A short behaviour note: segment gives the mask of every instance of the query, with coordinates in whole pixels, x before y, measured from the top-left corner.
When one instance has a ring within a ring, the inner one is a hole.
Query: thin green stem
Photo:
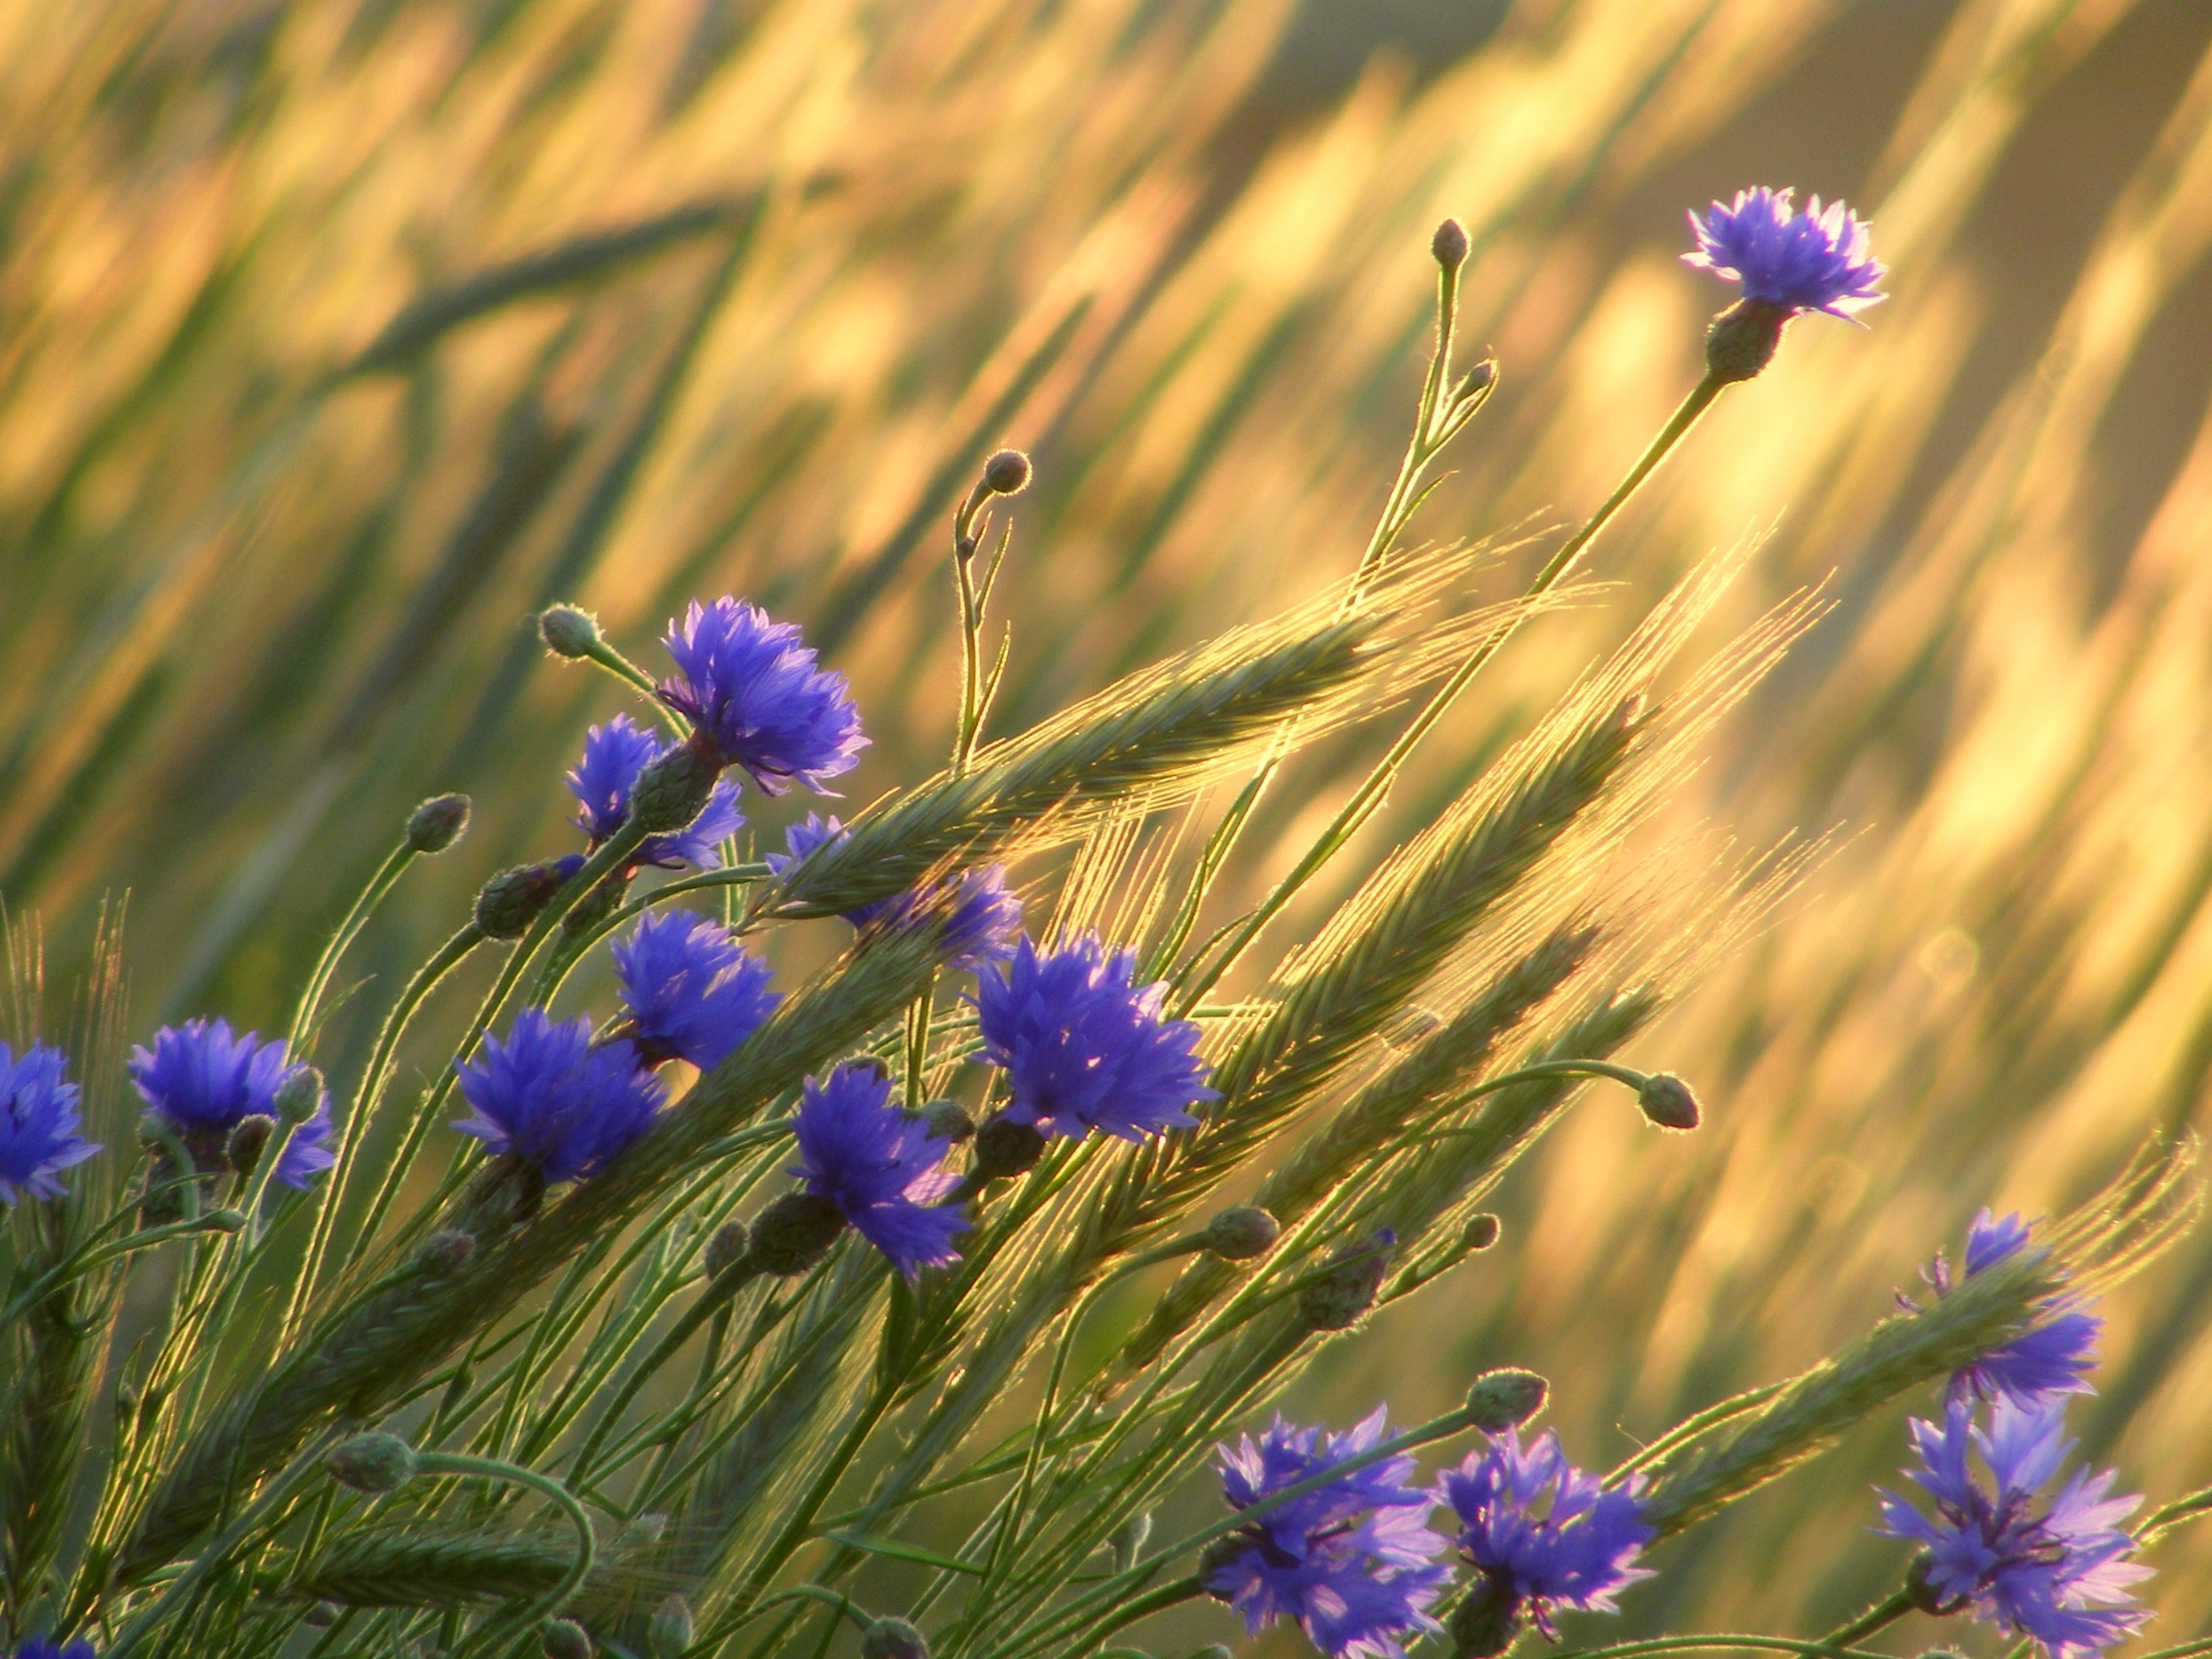
[[[1093,1644],[1152,1614],[1193,1599],[1205,1592],[1202,1582],[1196,1574],[1161,1586],[1115,1610],[1105,1623],[1088,1631],[1068,1648],[1068,1659],[1092,1650]]]
[[[1821,1638],[1822,1647],[1847,1648],[1878,1632],[1913,1609],[1917,1602],[1910,1588],[1901,1588],[1868,1608],[1864,1613]]]
[[[417,1453],[417,1467],[423,1474],[449,1474],[510,1482],[535,1491],[561,1508],[577,1534],[577,1552],[569,1571],[554,1589],[534,1602],[513,1624],[523,1629],[558,1611],[584,1583],[594,1564],[596,1543],[589,1516],[574,1494],[562,1483],[524,1467],[495,1460],[444,1452]],[[500,1628],[500,1620],[481,1627],[467,1645],[475,1646],[485,1641],[489,1632]]]

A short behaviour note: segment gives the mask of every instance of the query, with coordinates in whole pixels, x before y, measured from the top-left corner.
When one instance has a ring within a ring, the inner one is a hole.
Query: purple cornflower
[[[285,1084],[307,1068],[287,1064],[285,1042],[247,1032],[235,1035],[226,1020],[195,1019],[156,1031],[153,1051],[135,1048],[129,1070],[140,1095],[174,1128],[200,1172],[228,1169],[227,1146],[230,1130],[248,1115],[277,1116],[276,1097]],[[310,1117],[293,1129],[272,1178],[295,1189],[304,1189],[310,1176],[331,1166],[335,1158],[325,1146],[331,1122],[326,1094]]]
[[[1006,888],[1003,866],[994,866],[964,872],[951,881],[894,896],[840,914],[858,930],[872,926],[899,927],[926,909],[942,906],[944,963],[952,970],[980,973],[984,965],[1012,957],[1022,923],[1020,899]],[[778,877],[822,847],[842,842],[850,835],[834,815],[824,820],[813,813],[787,828],[785,854],[768,854],[764,860]]]
[[[938,1167],[952,1142],[932,1136],[927,1125],[889,1105],[890,1079],[872,1066],[848,1064],[836,1069],[824,1084],[806,1079],[794,1122],[800,1163],[788,1172],[804,1178],[809,1193],[831,1200],[849,1224],[886,1257],[910,1282],[921,1267],[957,1260],[952,1241],[971,1224],[957,1207],[935,1206],[960,1182],[957,1175]]]
[[[0,1042],[0,1199],[11,1209],[22,1195],[44,1200],[64,1195],[58,1172],[89,1158],[102,1148],[82,1138],[78,1086],[65,1080],[66,1056],[58,1048],[29,1046],[18,1059],[6,1042]]]
[[[2094,1365],[2104,1321],[2087,1310],[2094,1304],[2076,1296],[2063,1293],[2045,1300],[2039,1309],[2041,1322],[1956,1373],[1951,1382],[1951,1399],[2007,1397],[2023,1406],[2033,1406],[2071,1393],[2094,1392],[2086,1377]],[[1962,1279],[1970,1279],[2027,1249],[2031,1228],[2015,1212],[1998,1219],[1984,1206],[1969,1226]],[[1949,1294],[1954,1283],[1948,1257],[1940,1250],[1923,1274],[1939,1296]],[[1909,1310],[1915,1305],[1901,1296],[1899,1300]]]
[[[1185,1109],[1220,1097],[1203,1082],[1209,1068],[1194,1052],[1202,1035],[1195,1023],[1161,1018],[1165,985],[1133,986],[1134,952],[1107,951],[1096,937],[1085,935],[1051,952],[1040,952],[1026,936],[1019,940],[1010,963],[979,975],[976,998],[983,1058],[1008,1072],[1012,1098],[1003,1116],[1049,1135],[1078,1136],[1093,1129],[1127,1140],[1197,1121]]]
[[[726,928],[706,917],[681,911],[647,915],[629,941],[617,944],[612,951],[622,997],[631,1015],[631,1036],[647,1064],[679,1057],[703,1071],[710,1070],[747,1040],[781,1000],[769,987],[771,969],[742,948]]]
[[[633,723],[626,715],[617,714],[605,724],[588,727],[582,757],[567,776],[568,786],[582,807],[574,823],[587,834],[593,849],[613,836],[627,819],[630,794],[642,769],[671,746],[659,734]],[[720,843],[744,823],[735,786],[718,781],[697,817],[680,831],[646,837],[630,856],[635,866],[720,867]]]
[[[688,717],[724,765],[739,765],[768,794],[782,794],[795,780],[822,793],[823,781],[851,769],[866,742],[843,674],[817,669],[815,652],[805,646],[798,627],[775,623],[758,607],[725,596],[707,608],[692,603],[681,625],[672,625],[665,642],[680,672],[660,685],[662,701]]]
[[[1868,256],[1868,227],[1839,200],[1824,207],[1816,195],[1803,211],[1793,209],[1793,190],[1761,187],[1740,191],[1729,206],[1715,201],[1703,220],[1693,211],[1687,216],[1698,245],[1683,262],[1741,283],[1745,299],[1775,307],[1789,316],[1814,310],[1844,319],[1885,298],[1876,287],[1887,269]]]
[[[2074,1447],[2063,1436],[2063,1404],[2056,1401],[2029,1407],[2001,1396],[1991,1407],[1989,1430],[1976,1427],[1972,1403],[1954,1399],[1942,1427],[1915,1418],[1910,1427],[1923,1468],[1905,1471],[1936,1502],[1933,1520],[1893,1494],[1882,1491],[1883,1531],[1926,1547],[1918,1575],[1942,1613],[1966,1608],[2014,1635],[2034,1638],[2057,1659],[2093,1655],[2138,1630],[2151,1617],[2125,1587],[2149,1576],[2152,1570],[2125,1559],[2135,1542],[2118,1525],[2141,1502],[2135,1497],[2106,1498],[2116,1474],[2078,1470],[2044,1509],[2035,1502]],[[1996,1485],[1992,1494],[1969,1468],[1970,1452],[1978,1449]]]
[[[557,1024],[541,1008],[526,1008],[518,1016],[505,1042],[486,1033],[481,1060],[458,1062],[461,1092],[475,1113],[452,1127],[482,1140],[494,1154],[512,1155],[550,1183],[582,1178],[600,1172],[642,1136],[652,1124],[665,1096],[662,1082],[641,1066],[636,1046],[624,1039],[594,1047],[589,1018]]]
[[[15,1649],[15,1659],[96,1659],[95,1649],[89,1640],[80,1637],[62,1644],[47,1637],[33,1635],[25,1638]]]
[[[1640,1478],[1608,1491],[1598,1478],[1570,1466],[1555,1432],[1547,1431],[1523,1449],[1516,1431],[1508,1428],[1442,1476],[1437,1499],[1450,1505],[1461,1524],[1456,1542],[1478,1572],[1462,1615],[1480,1624],[1501,1649],[1525,1620],[1556,1641],[1552,1615],[1559,1609],[1615,1613],[1614,1594],[1652,1573],[1634,1565],[1655,1530],[1643,1520]]]
[[[1201,1561],[1200,1581],[1207,1594],[1237,1608],[1252,1635],[1280,1616],[1296,1620],[1317,1648],[1338,1659],[1403,1659],[1400,1636],[1438,1629],[1426,1612],[1449,1577],[1449,1568],[1431,1562],[1446,1541],[1425,1524],[1436,1502],[1431,1494],[1409,1484],[1414,1460],[1402,1455],[1379,1460],[1275,1508],[1216,1543]],[[1386,1413],[1382,1409],[1343,1434],[1294,1427],[1279,1416],[1263,1437],[1218,1448],[1224,1497],[1239,1511],[1379,1445],[1386,1432]]]

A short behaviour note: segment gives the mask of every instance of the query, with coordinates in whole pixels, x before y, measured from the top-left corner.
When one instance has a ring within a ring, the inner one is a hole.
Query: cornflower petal
[[[1792,190],[1759,187],[1739,191],[1730,204],[1714,202],[1703,219],[1693,210],[1687,216],[1698,246],[1681,258],[1685,263],[1740,283],[1747,299],[1774,306],[1790,316],[1813,310],[1846,319],[1886,297],[1877,287],[1887,270],[1869,256],[1869,228],[1839,200],[1824,208],[1816,195],[1803,210],[1794,209]]]
[[[921,915],[935,913],[941,917],[943,961],[953,971],[979,972],[987,964],[1012,956],[1023,920],[1020,899],[1006,886],[1004,868],[994,865],[840,913],[854,928],[905,927]],[[812,813],[787,827],[785,854],[766,854],[765,861],[778,878],[821,847],[843,841],[850,834],[834,815],[825,819]]]
[[[958,1176],[939,1167],[952,1144],[889,1104],[890,1080],[872,1066],[848,1064],[836,1068],[824,1082],[805,1079],[793,1129],[801,1162],[788,1172],[805,1180],[808,1192],[830,1199],[848,1222],[911,1282],[923,1266],[941,1265],[959,1258],[952,1242],[971,1224],[959,1209],[938,1204],[958,1185]]]
[[[518,1016],[505,1042],[487,1032],[478,1060],[458,1062],[460,1088],[473,1113],[452,1127],[482,1140],[492,1153],[514,1156],[550,1183],[585,1178],[602,1171],[647,1132],[662,1104],[665,1085],[642,1066],[636,1046],[626,1039],[594,1046],[589,1018],[558,1024],[541,1008],[526,1008]]]
[[[796,626],[775,623],[758,607],[726,596],[705,607],[693,602],[681,623],[672,625],[664,642],[679,672],[661,684],[660,696],[712,743],[724,763],[743,768],[765,793],[781,794],[797,781],[823,793],[824,781],[852,769],[866,742],[842,674],[820,669]]]
[[[781,1000],[769,986],[769,966],[744,950],[726,927],[706,917],[680,911],[647,915],[629,939],[615,945],[612,953],[623,1000],[630,1012],[634,1039],[647,1062],[679,1057],[703,1071],[711,1069],[747,1041]]]
[[[613,836],[627,820],[630,794],[645,767],[668,750],[669,742],[619,714],[606,723],[588,727],[582,757],[566,779],[581,809],[574,821],[594,848]],[[645,837],[630,858],[633,865],[714,869],[721,866],[720,844],[744,823],[735,786],[718,781],[699,815],[681,830]]]
[[[141,1097],[173,1127],[201,1172],[228,1170],[227,1146],[229,1131],[246,1115],[276,1116],[276,1095],[306,1067],[287,1063],[286,1044],[251,1032],[234,1033],[227,1020],[199,1018],[156,1031],[154,1048],[135,1048],[128,1070]],[[331,1166],[335,1159],[325,1146],[331,1125],[326,1094],[310,1117],[293,1129],[272,1178],[294,1189],[304,1189],[310,1176]]]
[[[89,1158],[102,1148],[82,1137],[78,1086],[66,1080],[66,1056],[56,1047],[30,1046],[18,1058],[5,1042],[0,1042],[0,1200],[12,1208],[23,1195],[44,1200],[62,1195],[65,1190],[57,1177],[58,1172]]]

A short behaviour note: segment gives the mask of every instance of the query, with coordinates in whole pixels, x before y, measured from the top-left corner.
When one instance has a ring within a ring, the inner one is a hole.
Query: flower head
[[[1715,201],[1703,220],[1693,211],[1687,216],[1698,246],[1682,258],[1685,263],[1741,283],[1746,299],[1777,307],[1789,315],[1814,310],[1845,319],[1886,297],[1875,286],[1886,276],[1885,267],[1868,256],[1868,228],[1840,200],[1824,207],[1816,195],[1803,211],[1793,209],[1793,190],[1761,187],[1738,191],[1731,205]]]
[[[768,965],[744,950],[725,927],[706,917],[683,912],[661,912],[645,916],[630,939],[612,948],[617,979],[634,1026],[633,1038],[648,1062],[678,1057],[703,1070],[710,1070],[745,1042],[779,1003]]]
[[[1634,1564],[1655,1531],[1643,1518],[1639,1480],[1607,1491],[1598,1479],[1569,1465],[1555,1432],[1547,1431],[1523,1449],[1516,1429],[1507,1428],[1443,1474],[1437,1498],[1450,1505],[1461,1524],[1456,1541],[1479,1575],[1474,1592],[1494,1630],[1507,1638],[1525,1620],[1555,1638],[1551,1616],[1559,1609],[1614,1612],[1617,1591],[1652,1574]]]
[[[2071,1393],[2094,1392],[2086,1376],[2094,1366],[2104,1321],[2088,1310],[2093,1303],[2063,1292],[2040,1304],[2038,1324],[1954,1375],[1951,1385],[1953,1399],[2005,1397],[2030,1407]],[[2028,1249],[2031,1227],[2015,1212],[1999,1219],[1984,1207],[1969,1227],[1962,1277],[1968,1279]],[[1949,1294],[1954,1284],[1948,1260],[1940,1250],[1923,1274],[1939,1296]]]
[[[286,1044],[248,1032],[235,1035],[226,1020],[196,1019],[157,1031],[153,1051],[135,1048],[129,1070],[140,1095],[175,1129],[201,1173],[229,1168],[225,1151],[230,1130],[246,1115],[277,1116],[277,1092],[307,1068],[287,1063]],[[288,1187],[304,1189],[310,1176],[329,1168],[336,1160],[325,1146],[331,1123],[326,1096],[290,1135],[272,1178]]]
[[[1006,888],[1003,866],[993,866],[840,913],[858,930],[874,926],[896,928],[930,909],[942,909],[944,963],[954,971],[980,972],[985,964],[1010,957],[1021,927],[1022,908],[1019,898]],[[841,842],[850,835],[834,815],[824,820],[813,813],[787,828],[785,854],[768,854],[765,861],[779,877],[823,846]]]
[[[580,762],[567,775],[568,786],[582,809],[574,821],[597,848],[621,829],[628,816],[631,793],[644,767],[664,753],[670,744],[659,734],[618,714],[606,723],[588,728]],[[744,823],[735,786],[717,781],[699,816],[682,830],[645,837],[631,857],[635,864],[712,869],[720,867],[720,844]]]
[[[712,742],[724,763],[739,766],[769,794],[783,793],[795,780],[821,793],[824,781],[851,769],[866,742],[842,674],[820,670],[796,626],[772,623],[763,610],[726,596],[708,608],[692,603],[681,625],[672,625],[665,642],[680,672],[660,685],[662,700],[690,719],[696,730]]]
[[[35,1635],[25,1638],[15,1649],[15,1659],[95,1659],[95,1649],[89,1640],[80,1636],[63,1644],[46,1637]]]
[[[1200,1568],[1206,1592],[1237,1608],[1252,1635],[1279,1617],[1295,1619],[1318,1648],[1338,1659],[1401,1659],[1400,1636],[1437,1628],[1426,1612],[1450,1574],[1432,1560],[1446,1542],[1425,1524],[1436,1499],[1408,1483],[1415,1468],[1411,1457],[1395,1456],[1372,1462],[1274,1509],[1235,1531],[1209,1552]],[[1279,1417],[1264,1436],[1218,1449],[1224,1497],[1234,1510],[1243,1510],[1286,1488],[1327,1472],[1381,1443],[1386,1431],[1386,1413],[1381,1410],[1343,1434],[1293,1426]]]
[[[832,1200],[847,1221],[911,1281],[923,1265],[939,1265],[957,1259],[952,1240],[970,1224],[955,1207],[933,1207],[958,1184],[958,1176],[938,1167],[951,1142],[933,1137],[925,1121],[909,1118],[889,1104],[890,1079],[872,1067],[849,1064],[836,1068],[823,1084],[806,1079],[794,1126],[800,1161],[790,1172],[805,1179],[809,1193]]]
[[[2063,1437],[2063,1401],[2028,1405],[2002,1396],[1993,1404],[1987,1431],[1976,1425],[1972,1401],[1952,1399],[1942,1426],[1916,1418],[1910,1425],[1922,1467],[1906,1473],[1936,1503],[1932,1519],[1893,1493],[1882,1492],[1883,1531],[1926,1547],[1921,1577],[1943,1611],[1963,1606],[2013,1635],[2033,1638],[2057,1659],[2093,1655],[2138,1630],[2150,1617],[2126,1589],[2152,1571],[2126,1559],[2135,1542],[2118,1524],[2136,1509],[2140,1498],[2106,1497],[2116,1474],[2077,1470],[2045,1507],[2037,1501],[2074,1446]],[[1969,1458],[1978,1449],[1995,1485],[1993,1492],[1977,1479]]]
[[[47,1200],[64,1194],[57,1172],[92,1158],[101,1147],[82,1138],[78,1086],[65,1080],[66,1057],[59,1048],[33,1045],[17,1059],[5,1042],[0,1042],[0,1197],[10,1208],[24,1195]]]
[[[460,1088],[474,1115],[452,1126],[482,1140],[495,1154],[513,1155],[550,1183],[589,1176],[606,1168],[650,1128],[665,1091],[659,1079],[641,1066],[636,1046],[624,1039],[594,1047],[590,1018],[556,1024],[542,1008],[526,1008],[518,1016],[505,1043],[487,1032],[479,1060],[458,1063]]]
[[[1012,1099],[1003,1115],[1051,1135],[1078,1136],[1093,1129],[1134,1142],[1147,1133],[1196,1123],[1187,1108],[1220,1097],[1204,1083],[1207,1065],[1194,1053],[1202,1034],[1195,1023],[1161,1018],[1165,986],[1135,987],[1133,951],[1108,952],[1096,938],[1085,935],[1054,951],[1040,951],[1027,937],[1019,940],[1010,963],[979,975],[976,1006],[985,1060],[1008,1071]]]

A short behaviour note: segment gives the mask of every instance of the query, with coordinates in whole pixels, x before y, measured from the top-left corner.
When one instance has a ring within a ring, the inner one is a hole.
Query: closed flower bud
[[[538,618],[538,631],[549,651],[571,659],[587,658],[600,644],[602,636],[598,623],[590,614],[573,605],[558,605],[546,610]]]
[[[823,1259],[847,1224],[842,1212],[831,1197],[809,1193],[793,1193],[774,1201],[761,1212],[751,1226],[748,1261],[759,1271],[780,1276],[792,1276],[808,1271]]]
[[[324,1104],[325,1088],[323,1074],[313,1066],[303,1065],[295,1068],[276,1091],[272,1102],[279,1116],[292,1125],[303,1125],[313,1118]]]
[[[1262,1255],[1273,1246],[1281,1232],[1279,1222],[1268,1211],[1256,1206],[1239,1206],[1223,1210],[1212,1218],[1201,1236],[1203,1249],[1226,1261],[1245,1261]]]
[[[1043,1155],[1045,1135],[1032,1125],[1017,1123],[1000,1115],[981,1125],[975,1137],[974,1170],[984,1178],[1003,1178],[1022,1174],[1033,1168]]]
[[[327,1601],[319,1601],[309,1607],[301,1617],[301,1622],[307,1629],[328,1629],[335,1622],[340,1609],[337,1603]]]
[[[1109,1545],[1116,1573],[1128,1571],[1140,1555],[1153,1530],[1152,1511],[1144,1510],[1133,1516],[1115,1531]]]
[[[413,1478],[417,1469],[417,1458],[410,1447],[397,1436],[384,1431],[372,1431],[354,1437],[334,1449],[325,1459],[325,1468],[343,1485],[364,1492],[382,1493],[395,1490]]]
[[[1462,378],[1455,393],[1455,403],[1462,403],[1490,389],[1497,380],[1498,366],[1495,360],[1486,358],[1474,364]]]
[[[476,1241],[472,1233],[459,1229],[442,1229],[429,1235],[420,1249],[417,1259],[423,1267],[434,1273],[442,1275],[457,1271],[472,1254]]]
[[[1465,1401],[1470,1425],[1488,1433],[1497,1433],[1526,1422],[1542,1408],[1549,1393],[1546,1379],[1528,1370],[1507,1368],[1485,1372],[1472,1383]]]
[[[256,1113],[242,1117],[231,1129],[225,1146],[225,1156],[232,1170],[240,1176],[251,1176],[277,1125],[273,1117]]]
[[[722,757],[709,738],[696,732],[692,738],[662,752],[640,771],[629,799],[630,821],[650,835],[669,833],[687,828],[704,809],[724,767]]]
[[[472,803],[469,796],[462,793],[447,793],[424,800],[410,817],[404,837],[410,851],[419,854],[434,854],[444,851],[462,836],[469,823]]]
[[[521,938],[584,861],[579,855],[570,855],[565,858],[511,868],[491,878],[479,891],[473,908],[476,925],[487,939],[504,940]]]
[[[1480,1212],[1469,1218],[1462,1233],[1461,1248],[1467,1252],[1476,1252],[1490,1249],[1497,1241],[1502,1231],[1499,1217],[1489,1212]]]
[[[1695,1130],[1701,1120],[1699,1107],[1689,1087],[1680,1078],[1663,1073],[1649,1076],[1638,1090],[1638,1104],[1650,1122],[1663,1128],[1680,1131]]]
[[[860,1638],[860,1659],[929,1659],[929,1650],[923,1634],[910,1622],[894,1617],[883,1617],[871,1623]]]
[[[1773,358],[1790,312],[1769,301],[1745,299],[1716,316],[1705,337],[1708,374],[1723,383],[1747,380],[1758,375]]]
[[[1296,1305],[1309,1328],[1319,1331],[1340,1331],[1353,1326],[1370,1310],[1389,1264],[1390,1255],[1396,1241],[1394,1231],[1383,1228],[1368,1239],[1337,1249],[1333,1262],[1298,1291]]]
[[[647,1646],[655,1659],[676,1659],[694,1642],[696,1632],[694,1617],[690,1604],[682,1595],[672,1594],[665,1598],[656,1608],[647,1626]]]
[[[1455,1659],[1492,1659],[1510,1647],[1519,1632],[1521,1611],[1517,1598],[1506,1588],[1478,1573],[1446,1625]]]
[[[928,1103],[923,1111],[923,1120],[932,1138],[958,1143],[975,1138],[977,1129],[973,1116],[957,1103],[948,1099]]]
[[[1207,1594],[1214,1599],[1226,1602],[1231,1601],[1234,1593],[1231,1589],[1212,1588],[1223,1580],[1224,1569],[1232,1567],[1252,1547],[1250,1540],[1233,1534],[1210,1543],[1201,1553],[1198,1559],[1196,1576]]]
[[[540,1632],[541,1650],[546,1659],[592,1659],[595,1645],[583,1626],[572,1620],[556,1619],[547,1621]]]
[[[236,1209],[225,1208],[204,1212],[198,1221],[201,1227],[210,1231],[234,1233],[243,1230],[247,1223],[247,1218],[244,1212]]]
[[[704,1267],[710,1279],[720,1280],[745,1259],[750,1241],[749,1231],[743,1223],[734,1221],[720,1225],[708,1240],[703,1253]]]
[[[994,453],[986,462],[982,472],[982,482],[988,490],[997,495],[1012,495],[1024,489],[1031,479],[1032,470],[1030,457],[1018,450],[1006,448]]]
[[[1449,272],[1456,271],[1465,261],[1470,247],[1466,230],[1455,219],[1448,217],[1437,227],[1432,237],[1431,252],[1441,268]]]

